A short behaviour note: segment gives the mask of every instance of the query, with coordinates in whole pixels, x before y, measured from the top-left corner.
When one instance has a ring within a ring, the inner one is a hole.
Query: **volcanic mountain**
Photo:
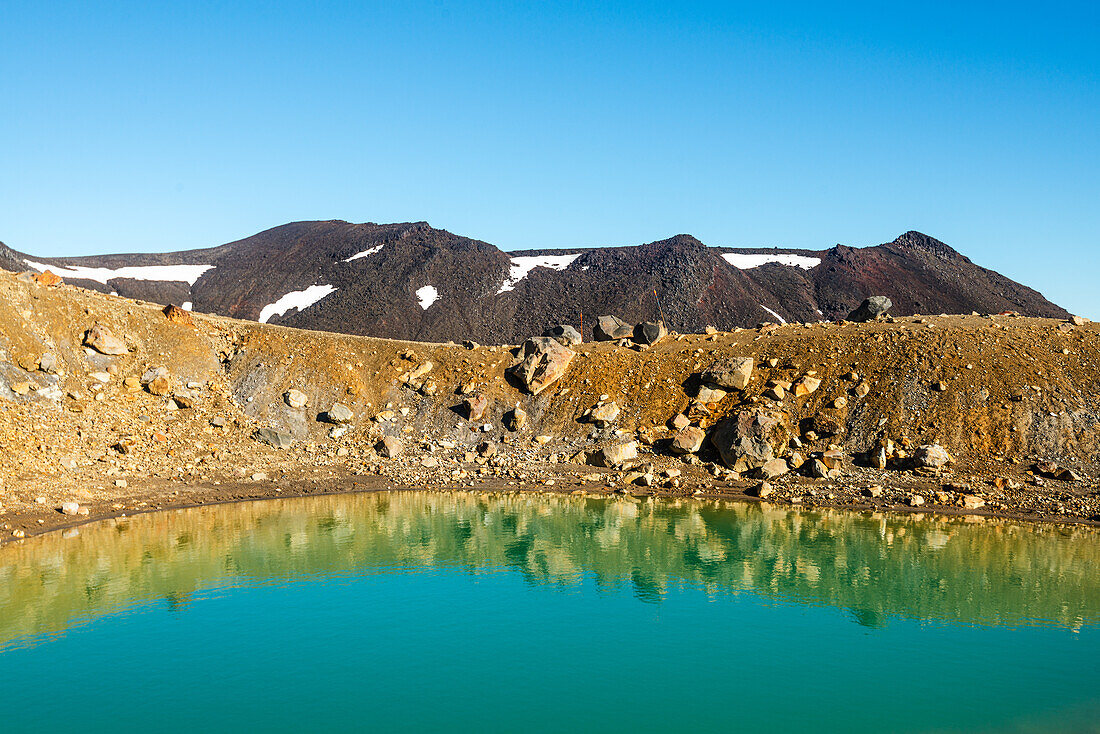
[[[0,244],[0,268],[17,271],[49,269],[74,285],[136,299],[174,304],[195,310],[301,328],[422,341],[475,340],[487,343],[515,343],[556,323],[582,326],[587,339],[598,315],[613,314],[631,322],[663,318],[672,330],[691,333],[711,324],[723,330],[762,322],[815,321],[844,317],[868,295],[888,295],[896,315],[1015,311],[1028,316],[1065,317],[1067,312],[1031,289],[974,263],[942,242],[913,230],[884,245],[858,248],[839,245],[825,250],[709,247],[687,234],[637,246],[533,250],[505,252],[492,245],[430,227],[426,222],[389,224],[312,221],[286,224],[219,247],[160,254],[127,254],[57,258],[28,256]]]

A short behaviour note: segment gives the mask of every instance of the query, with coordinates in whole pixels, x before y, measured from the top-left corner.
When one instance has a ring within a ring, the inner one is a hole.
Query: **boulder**
[[[564,346],[568,347],[581,344],[583,340],[581,333],[575,327],[567,325],[556,325],[549,328],[544,332],[543,336],[554,339]]]
[[[945,448],[937,444],[918,447],[915,451],[913,456],[913,460],[916,466],[937,469],[942,467],[953,460]]]
[[[38,361],[37,368],[44,373],[53,374],[59,374],[61,368],[57,357],[51,353],[44,353]]]
[[[704,384],[699,387],[696,398],[700,403],[715,403],[719,402],[725,398],[728,393],[723,389]]]
[[[809,376],[804,376],[793,385],[792,390],[793,394],[797,397],[802,397],[810,394],[816,391],[820,386],[821,380],[815,377]]]
[[[601,403],[587,411],[586,416],[588,421],[602,428],[609,426],[617,420],[621,411],[620,406],[614,401],[605,403]]]
[[[169,371],[166,367],[160,366],[146,371],[140,379],[141,385],[145,387],[151,394],[160,396],[167,395],[171,389],[171,379]]]
[[[287,405],[292,408],[299,409],[303,408],[308,405],[308,396],[303,392],[296,389],[289,389],[284,395],[284,399]]]
[[[621,468],[626,462],[636,459],[638,455],[638,442],[630,441],[625,443],[604,447],[592,453],[588,458],[589,463],[596,466],[611,468]]]
[[[636,325],[633,330],[632,339],[636,344],[652,345],[657,343],[662,339],[666,337],[668,333],[663,321],[656,322],[646,322]]]
[[[723,461],[727,467],[743,473],[759,468],[768,462],[783,455],[787,449],[791,434],[784,414],[757,408],[743,410],[719,424],[711,435],[711,442],[718,450]]]
[[[83,344],[105,355],[121,355],[128,354],[129,350],[124,342],[113,334],[110,329],[96,322],[85,334]]]
[[[480,421],[485,415],[488,410],[490,403],[489,399],[483,394],[478,394],[466,398],[463,402],[461,408],[463,415],[470,421]]]
[[[679,413],[672,418],[669,422],[670,427],[674,430],[679,431],[691,425],[691,421],[686,415]]]
[[[295,441],[290,434],[271,428],[261,428],[256,431],[253,436],[255,440],[273,447],[277,449],[287,449],[294,445]]]
[[[754,367],[754,359],[750,357],[733,357],[717,361],[705,370],[700,376],[703,383],[713,385],[728,390],[744,390],[748,385],[751,379]]]
[[[528,424],[529,418],[528,413],[517,404],[506,416],[505,421],[507,428],[512,431],[521,431],[525,429]]]
[[[597,322],[593,329],[593,336],[596,341],[614,341],[622,339],[630,339],[633,335],[634,329],[633,325],[629,324],[614,316],[607,315],[598,317]]]
[[[61,277],[49,270],[45,270],[45,271],[35,276],[35,281],[44,286],[51,287],[59,285],[63,282]]]
[[[354,413],[346,406],[338,402],[333,404],[325,416],[329,422],[337,424],[344,424],[352,422],[354,418]]]
[[[509,374],[521,383],[530,393],[537,395],[563,376],[572,360],[576,355],[574,351],[562,345],[550,337],[533,337],[524,342],[519,362],[508,370]]]
[[[776,458],[766,462],[755,470],[754,474],[758,478],[766,480],[774,479],[787,473],[790,469],[786,460],[780,458]]]
[[[376,445],[376,450],[379,455],[388,458],[394,458],[401,454],[404,447],[402,442],[396,438],[387,436],[381,439]]]
[[[700,449],[706,436],[705,432],[702,428],[690,426],[687,426],[677,431],[673,437],[670,449],[673,453],[682,455],[697,453]]]
[[[860,306],[849,314],[846,320],[856,322],[867,322],[875,320],[884,315],[891,309],[893,304],[889,298],[885,296],[873,296],[864,300]]]
[[[177,306],[170,304],[164,308],[163,312],[168,320],[174,323],[190,326],[194,323],[191,313]]]

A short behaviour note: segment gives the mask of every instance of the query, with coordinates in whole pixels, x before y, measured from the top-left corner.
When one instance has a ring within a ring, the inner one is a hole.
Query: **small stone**
[[[982,497],[975,495],[963,495],[960,499],[963,507],[967,509],[980,509],[985,506],[986,502]]]
[[[917,494],[913,494],[908,499],[908,504],[915,507],[917,506],[921,506],[925,504],[925,500],[923,496]]]
[[[284,393],[284,400],[289,407],[299,409],[306,407],[308,404],[308,396],[303,392],[297,389],[292,388]]]
[[[404,448],[403,443],[397,438],[387,436],[380,440],[376,445],[376,450],[378,454],[386,458],[394,458],[401,454]]]
[[[83,344],[105,355],[121,355],[128,354],[129,350],[124,342],[113,334],[110,329],[96,322],[85,334]]]
[[[758,478],[765,479],[773,479],[783,475],[789,472],[790,468],[786,460],[781,458],[777,458],[768,461],[758,468],[755,473]]]
[[[515,432],[522,431],[527,427],[529,419],[528,413],[521,407],[517,404],[505,417],[505,425],[511,431]]]
[[[327,420],[332,423],[341,424],[350,423],[354,418],[354,413],[346,406],[338,402],[333,404],[326,414]]]
[[[607,427],[616,421],[620,415],[621,409],[615,401],[599,404],[587,412],[587,420],[601,428]]]
[[[543,434],[535,436],[533,440],[537,443],[541,445],[545,445],[549,443],[553,440],[552,436]]]
[[[870,391],[870,386],[865,382],[858,384],[854,389],[854,393],[857,398],[862,398],[868,395]]]
[[[124,479],[116,479],[114,482],[114,486],[117,488],[124,488],[128,487],[128,482]]]
[[[884,488],[879,485],[874,485],[864,490],[864,494],[869,497],[875,498],[879,498],[883,496],[884,492]]]
[[[614,341],[622,339],[628,339],[632,337],[634,328],[633,326],[614,316],[605,316],[598,317],[597,322],[593,329],[593,336],[596,341]]]
[[[697,453],[700,449],[706,436],[705,431],[698,427],[694,427],[689,425],[676,432],[673,437],[670,449],[673,453],[681,455]]]
[[[681,430],[691,425],[691,420],[681,413],[674,416],[669,422],[670,427],[674,430]]]
[[[294,445],[295,441],[291,435],[273,428],[260,428],[254,434],[255,440],[273,447],[277,449],[287,449]]]
[[[703,383],[699,388],[696,396],[698,401],[705,404],[710,403],[716,403],[722,401],[728,393],[723,389]]]
[[[748,495],[757,497],[761,499],[765,499],[774,494],[774,489],[771,484],[765,481],[747,491]]]
[[[847,399],[842,396],[835,399],[832,403],[832,407],[836,409],[841,409],[847,407]]]
[[[816,377],[806,376],[794,384],[793,389],[794,396],[800,397],[808,395],[816,391],[821,384],[821,380]]]
[[[61,512],[66,515],[73,516],[78,515],[80,508],[78,502],[66,502],[61,505]]]
[[[170,304],[164,308],[163,312],[168,321],[189,326],[193,326],[194,322],[191,313],[177,306]]]

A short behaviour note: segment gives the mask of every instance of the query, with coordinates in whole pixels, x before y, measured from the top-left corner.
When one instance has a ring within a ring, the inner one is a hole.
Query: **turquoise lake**
[[[415,731],[540,732],[1100,732],[1100,534],[1096,530],[995,521],[793,510],[762,505],[520,495],[408,492],[255,502],[166,512],[97,523],[0,547],[0,727],[9,732]]]

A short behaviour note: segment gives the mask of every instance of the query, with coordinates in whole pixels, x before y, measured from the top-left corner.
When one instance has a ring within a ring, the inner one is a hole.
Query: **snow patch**
[[[25,263],[40,271],[50,270],[61,277],[92,280],[106,285],[109,280],[116,278],[126,278],[145,281],[162,281],[185,282],[192,286],[205,272],[213,268],[212,265],[129,266],[115,269],[78,266],[61,266],[44,264],[25,259]]]
[[[808,270],[820,264],[821,258],[807,256],[795,254],[758,254],[724,253],[720,256],[730,264],[739,269],[752,269],[769,263],[773,263],[802,268]]]
[[[336,287],[329,285],[313,285],[301,291],[294,291],[286,294],[273,303],[266,306],[260,312],[259,319],[260,323],[267,323],[273,316],[281,316],[292,308],[302,311],[324,298],[336,290]]]
[[[769,314],[776,318],[780,324],[787,324],[786,320],[782,318],[779,314],[760,303],[760,307]]]
[[[347,263],[377,253],[383,248],[384,244],[380,244],[376,246],[360,252],[346,259],[342,260],[342,262]]]
[[[432,285],[427,285],[417,290],[416,295],[419,301],[420,306],[424,310],[428,309],[438,298],[437,290]]]
[[[193,309],[193,303],[189,301],[188,302],[184,302],[181,306],[182,309],[188,311],[192,311]]]
[[[560,271],[565,269],[581,254],[570,254],[568,255],[555,255],[521,256],[511,257],[511,263],[509,276],[496,293],[499,294],[510,291],[536,267],[544,267]]]

